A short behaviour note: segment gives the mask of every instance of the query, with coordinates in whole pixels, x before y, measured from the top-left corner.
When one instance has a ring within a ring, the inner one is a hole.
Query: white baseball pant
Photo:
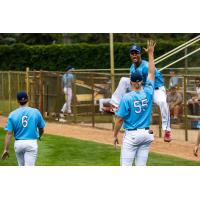
[[[71,113],[71,109],[72,95],[72,89],[70,88],[64,87],[63,92],[64,90],[65,98],[65,102],[61,110],[63,113],[68,112],[66,113]]]
[[[154,139],[154,135],[149,133],[149,130],[142,129],[139,129],[131,131],[126,130],[125,132],[125,136],[124,136],[122,145],[121,150],[121,155],[120,162],[121,166],[132,166],[133,164],[134,159],[135,161],[135,166],[146,166],[147,161],[149,152],[149,148],[151,143]]]
[[[127,91],[127,90],[131,91],[131,89],[130,78],[124,77],[123,76],[120,80],[118,85],[115,91],[112,95],[111,100],[111,104],[112,104],[116,107],[118,107],[121,100],[124,95]]]
[[[160,87],[158,88],[160,89],[154,90],[153,102],[157,105],[159,106],[161,112],[162,122],[162,128],[164,131],[166,130],[170,131],[171,130],[170,125],[170,113],[168,105],[166,99],[167,98],[166,91],[164,86]],[[122,77],[115,91],[112,96],[111,101],[110,103],[118,107],[119,104],[123,95],[125,94],[127,90],[130,90],[131,86],[130,82],[130,78],[124,77]]]
[[[155,104],[159,106],[161,114],[162,120],[162,128],[163,130],[167,130],[169,131],[171,130],[170,125],[170,113],[168,104],[166,100],[167,96],[166,94],[166,90],[164,86],[160,87],[158,88],[160,89],[154,90],[153,101]]]
[[[14,148],[16,155],[19,167],[20,166],[34,166],[37,158],[38,148],[37,140],[15,140],[14,147]]]
[[[101,98],[103,99],[99,99],[99,111],[102,112],[103,112],[104,103],[105,104],[111,103],[110,102],[110,100],[112,99],[108,98]]]

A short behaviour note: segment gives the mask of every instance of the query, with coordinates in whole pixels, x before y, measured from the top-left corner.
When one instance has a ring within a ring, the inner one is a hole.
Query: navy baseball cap
[[[131,81],[134,82],[141,82],[143,79],[142,75],[138,72],[133,72],[135,73],[131,73]]]
[[[74,69],[74,67],[70,65],[68,65],[65,70],[68,71],[71,69]]]
[[[133,45],[132,47],[131,45],[130,52],[134,51],[138,51],[136,52],[141,53],[141,47],[137,45]]]
[[[18,92],[17,95],[17,100],[20,102],[26,102],[28,100],[28,96],[26,92],[22,91],[20,92]]]

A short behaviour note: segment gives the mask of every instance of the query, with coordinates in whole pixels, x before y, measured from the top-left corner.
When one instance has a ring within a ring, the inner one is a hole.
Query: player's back
[[[146,85],[139,91],[133,91],[129,93],[125,94],[120,103],[119,109],[116,114],[120,117],[124,118],[124,129],[136,129],[149,128],[150,124],[150,118],[152,109],[153,95],[154,82],[152,81],[147,81]]]
[[[25,140],[34,139],[38,139],[39,135],[38,130],[37,132],[37,127],[42,128],[44,127],[45,123],[40,113],[37,109],[25,106],[17,109],[10,113],[9,118],[8,116],[8,121],[5,128],[6,131],[13,131],[15,139]]]

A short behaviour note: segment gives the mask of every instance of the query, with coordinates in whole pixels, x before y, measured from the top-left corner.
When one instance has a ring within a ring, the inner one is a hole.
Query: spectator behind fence
[[[196,91],[196,95],[194,96],[190,99],[189,99],[187,103],[188,103],[188,108],[191,115],[200,115],[200,77],[196,77],[198,78],[195,78]]]
[[[66,68],[66,72],[63,76],[62,79],[62,83],[63,91],[65,95],[65,102],[61,110],[61,112],[60,116],[63,117],[64,117],[64,114],[71,114],[71,110],[72,94],[72,85],[74,81],[74,75],[70,72],[75,69],[70,65]]]
[[[172,70],[171,68],[170,73],[169,85],[169,89],[172,87],[177,87],[178,85],[178,78],[175,74],[175,70]]]
[[[183,108],[182,104],[183,100],[182,94],[179,92],[177,92],[177,88],[178,87],[175,86],[171,87],[167,96],[167,101],[169,106],[171,118],[173,123],[175,123],[179,122],[180,116],[182,113],[183,112]]]

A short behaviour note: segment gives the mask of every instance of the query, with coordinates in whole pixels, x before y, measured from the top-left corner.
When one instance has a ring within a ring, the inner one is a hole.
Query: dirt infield
[[[97,129],[97,128],[86,127],[79,125],[70,125],[62,123],[59,123],[47,122],[45,130],[46,133],[56,135],[61,135],[67,137],[71,137],[83,140],[95,141],[96,142],[108,144],[112,144],[112,131],[108,130]],[[155,137],[155,141],[152,143],[151,147],[151,151],[163,154],[172,155],[177,157],[184,158],[190,160],[199,160],[199,158],[194,157],[192,152],[194,145],[194,143],[177,140],[174,140],[170,143],[164,143],[162,138]],[[6,118],[1,116],[0,117],[0,127],[4,127],[6,122]],[[119,136],[120,140],[121,142],[122,140],[123,134],[122,132]]]

